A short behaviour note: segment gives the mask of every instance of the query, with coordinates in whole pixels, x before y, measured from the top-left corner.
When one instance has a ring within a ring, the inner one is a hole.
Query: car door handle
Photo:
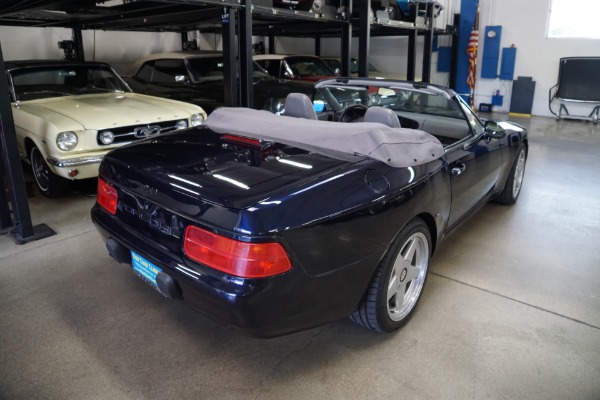
[[[456,176],[462,174],[466,169],[466,164],[462,163],[459,163],[455,166],[450,169],[451,175]]]

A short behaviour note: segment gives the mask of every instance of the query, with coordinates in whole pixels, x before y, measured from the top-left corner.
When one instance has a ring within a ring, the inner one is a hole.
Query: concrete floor
[[[390,335],[373,334],[345,320],[301,333],[269,340],[251,339],[208,320],[182,303],[163,299],[125,267],[110,259],[88,216],[95,198],[74,192],[63,200],[29,199],[34,223],[47,223],[58,235],[19,247],[6,235],[0,236],[0,399],[445,399],[600,399],[600,251],[600,144],[600,127],[586,122],[568,122],[536,117],[516,120],[530,127],[530,152],[522,194],[515,207],[489,204],[442,246],[431,262],[428,283],[415,316],[401,331]]]

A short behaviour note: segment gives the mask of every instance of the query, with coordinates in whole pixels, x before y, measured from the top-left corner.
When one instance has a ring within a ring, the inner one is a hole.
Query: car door
[[[464,139],[446,148],[446,154],[451,183],[452,199],[448,228],[450,229],[471,213],[483,202],[487,201],[497,182],[501,171],[501,141],[487,138],[484,132],[484,126],[467,105],[461,100],[457,99],[471,130],[471,134]]]

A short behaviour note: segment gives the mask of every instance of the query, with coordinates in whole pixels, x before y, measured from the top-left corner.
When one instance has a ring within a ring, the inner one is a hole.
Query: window
[[[151,61],[144,64],[137,74],[137,77],[140,81],[145,82],[151,82],[152,80],[153,67],[154,61]]]
[[[597,22],[598,15],[600,15],[600,1],[596,0],[551,0],[550,11],[547,34],[547,38],[587,38],[600,39],[600,26]]]
[[[159,83],[163,83],[172,84],[176,82],[175,77],[178,76],[187,76],[187,71],[185,67],[183,59],[164,59],[160,60],[156,60],[154,67],[154,73],[152,77],[152,82]]]

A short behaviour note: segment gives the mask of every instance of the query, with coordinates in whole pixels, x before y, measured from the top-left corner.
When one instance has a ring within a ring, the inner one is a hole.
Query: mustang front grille
[[[143,139],[156,135],[176,130],[178,128],[177,123],[182,120],[173,120],[171,121],[158,122],[150,124],[143,124],[99,130],[97,134],[97,143],[100,145],[106,145],[118,143],[125,143]],[[102,135],[109,132],[115,137],[110,143],[104,143],[101,139]]]

